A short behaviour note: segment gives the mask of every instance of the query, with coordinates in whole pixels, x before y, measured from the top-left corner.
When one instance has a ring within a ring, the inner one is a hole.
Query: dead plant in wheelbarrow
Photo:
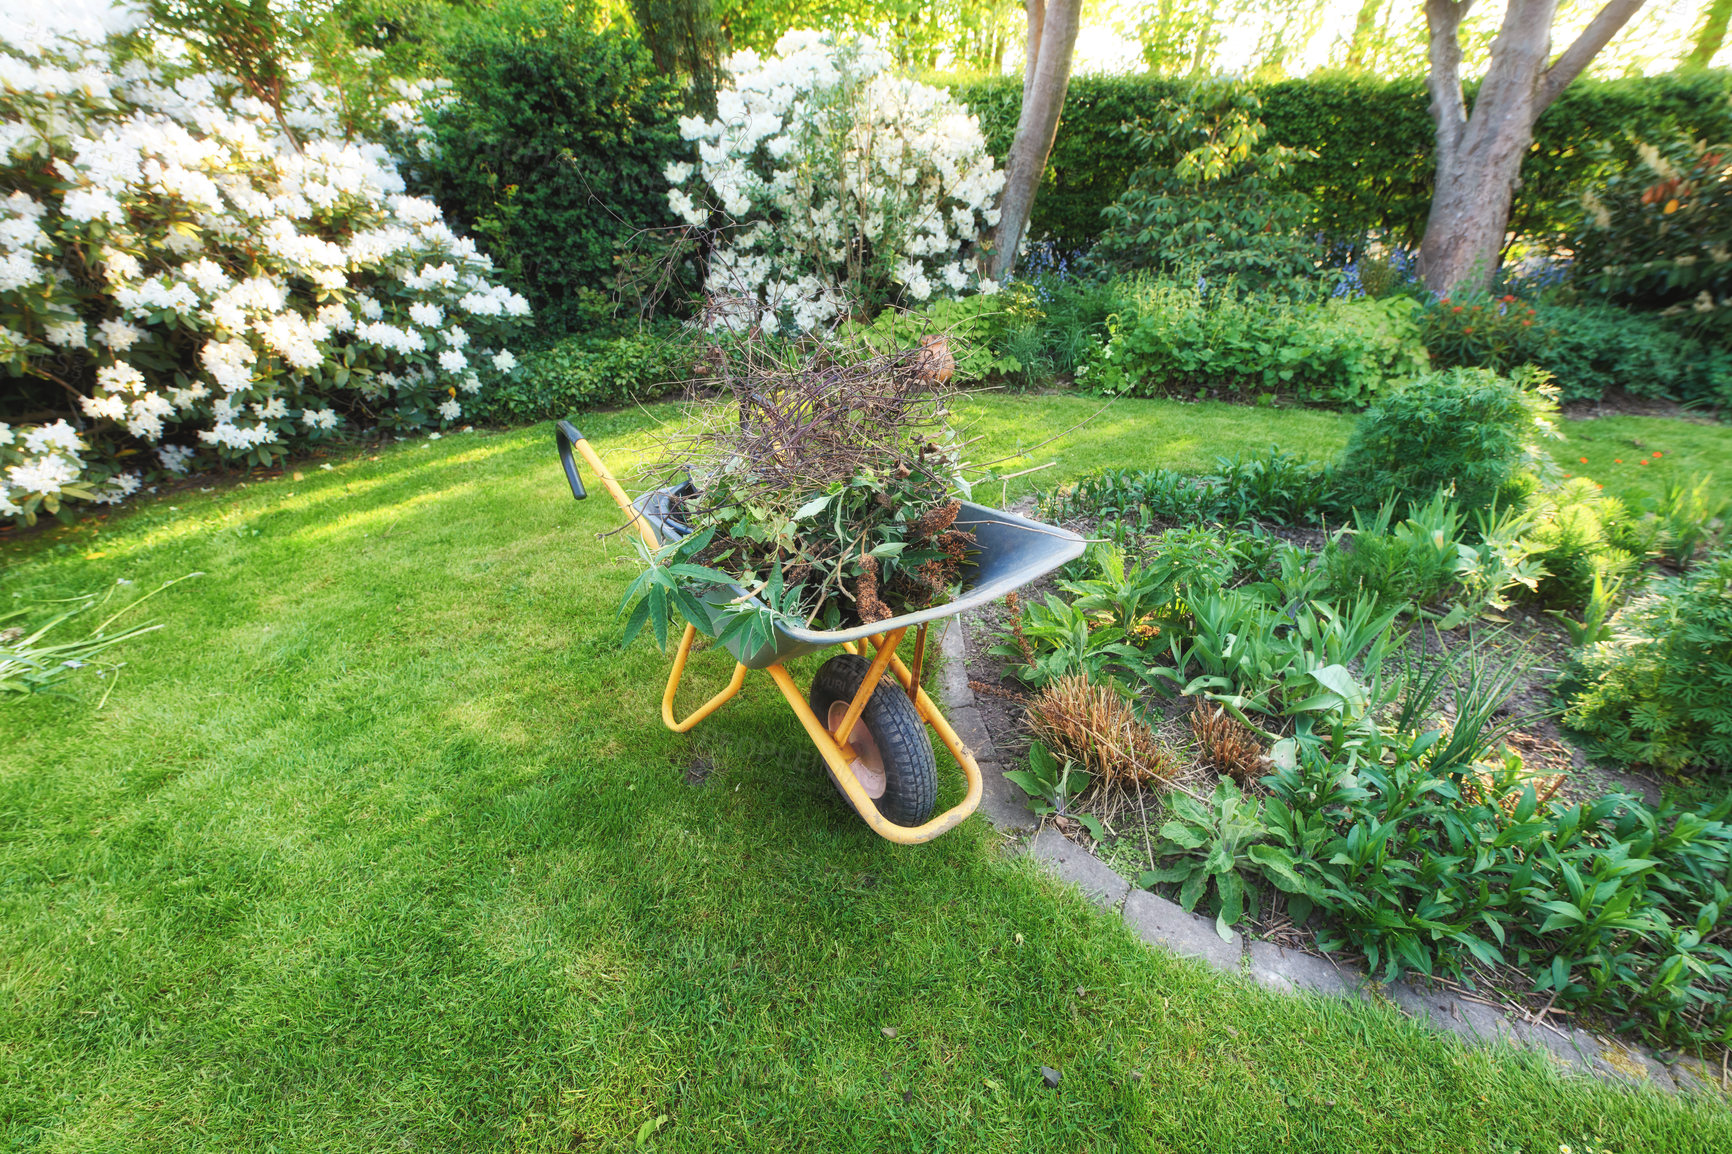
[[[556,440],[574,497],[585,497],[576,459],[581,457],[632,520],[644,568],[622,599],[627,641],[647,627],[664,648],[676,618],[686,621],[661,702],[663,721],[674,732],[688,732],[738,693],[748,670],[765,671],[797,716],[841,795],[878,835],[916,845],[952,829],[977,807],[984,785],[978,763],[920,685],[929,625],[1002,597],[1081,555],[1085,543],[1074,533],[970,502],[961,442],[948,424],[951,362],[942,338],[890,353],[843,340],[767,344],[748,332],[743,339],[715,342],[705,358],[714,370],[714,395],[666,435],[646,493],[629,496],[571,421],[556,423]],[[698,633],[715,637],[736,661],[727,685],[682,719],[674,705]],[[962,771],[964,796],[936,816],[937,768],[929,728]],[[821,664],[803,694],[785,663],[827,649],[841,649]],[[905,636],[913,634],[911,666],[897,654]]]
[[[778,622],[831,630],[872,623],[955,599],[975,537],[954,523],[969,488],[959,439],[948,424],[951,362],[943,337],[913,349],[876,354],[858,345],[812,342],[773,344],[751,340],[713,344],[707,353],[713,397],[692,405],[685,423],[663,439],[661,457],[645,474],[651,485],[669,493],[666,512],[688,535],[661,556],[645,553],[646,572],[628,593],[628,639],[647,623],[661,640],[671,611],[687,617],[706,587],[735,584],[751,596],[726,603],[718,637],[725,641],[739,635],[747,649],[766,643]]]

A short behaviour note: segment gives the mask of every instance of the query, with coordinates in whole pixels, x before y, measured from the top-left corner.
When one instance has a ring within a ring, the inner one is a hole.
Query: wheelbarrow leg
[[[688,623],[677,651],[662,702],[662,714],[665,726],[677,733],[687,732],[735,696],[741,690],[747,669],[744,664],[736,663],[733,675],[727,686],[683,721],[675,720],[674,701],[696,633],[695,626]]]
[[[853,734],[854,728],[893,657],[897,645],[906,631],[904,627],[893,632],[874,660],[847,710],[841,723],[835,730],[836,741],[841,745],[846,746]]]

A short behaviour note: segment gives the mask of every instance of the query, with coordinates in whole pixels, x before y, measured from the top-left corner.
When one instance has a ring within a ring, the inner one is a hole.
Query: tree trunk
[[[1704,21],[1691,51],[1684,61],[1684,66],[1690,68],[1707,68],[1724,43],[1729,24],[1732,20],[1732,0],[1711,0]]]
[[[1536,119],[1638,9],[1644,0],[1610,0],[1573,44],[1550,63],[1550,32],[1558,0],[1509,0],[1471,116],[1467,112],[1461,81],[1460,25],[1474,0],[1426,0],[1429,46],[1428,85],[1437,140],[1434,193],[1418,264],[1427,287],[1438,293],[1489,287],[1495,277],[1522,162],[1530,147]]]
[[[1081,0],[1025,0],[1030,32],[1024,78],[1024,93],[1018,125],[1006,163],[1006,182],[999,202],[1000,218],[993,235],[986,275],[1001,281],[1014,270],[1015,259],[1052,146],[1069,82],[1074,46],[1079,31]]]

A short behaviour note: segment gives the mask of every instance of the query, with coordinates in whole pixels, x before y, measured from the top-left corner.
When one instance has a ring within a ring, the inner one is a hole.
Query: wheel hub
[[[876,801],[882,797],[886,788],[886,777],[881,753],[869,729],[862,719],[855,722],[849,743],[855,755],[848,766],[867,797]],[[836,736],[846,716],[850,703],[839,699],[829,706],[826,726],[832,735]]]

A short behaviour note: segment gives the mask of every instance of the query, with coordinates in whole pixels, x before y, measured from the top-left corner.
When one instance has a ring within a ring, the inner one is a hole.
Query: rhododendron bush
[[[808,332],[844,316],[851,307],[915,302],[997,287],[981,277],[974,249],[999,216],[993,205],[1003,183],[976,120],[943,90],[894,76],[889,55],[871,43],[839,43],[815,33],[797,31],[783,36],[770,58],[743,51],[727,63],[734,83],[718,94],[716,119],[682,118],[682,134],[697,144],[697,162],[669,164],[669,207],[690,225],[707,228],[716,212],[729,222],[711,252],[705,280],[714,324]]]
[[[263,465],[349,425],[404,432],[460,420],[465,398],[516,365],[505,331],[530,310],[523,298],[488,280],[492,262],[445,224],[435,204],[405,195],[395,159],[380,144],[343,137],[333,95],[295,65],[279,109],[254,96],[236,78],[198,70],[175,44],[131,37],[96,46],[65,40],[0,46],[0,366],[0,517],[29,520],[75,501],[118,502],[155,472],[180,473],[201,460]],[[413,145],[426,86],[409,85],[387,112]]]

